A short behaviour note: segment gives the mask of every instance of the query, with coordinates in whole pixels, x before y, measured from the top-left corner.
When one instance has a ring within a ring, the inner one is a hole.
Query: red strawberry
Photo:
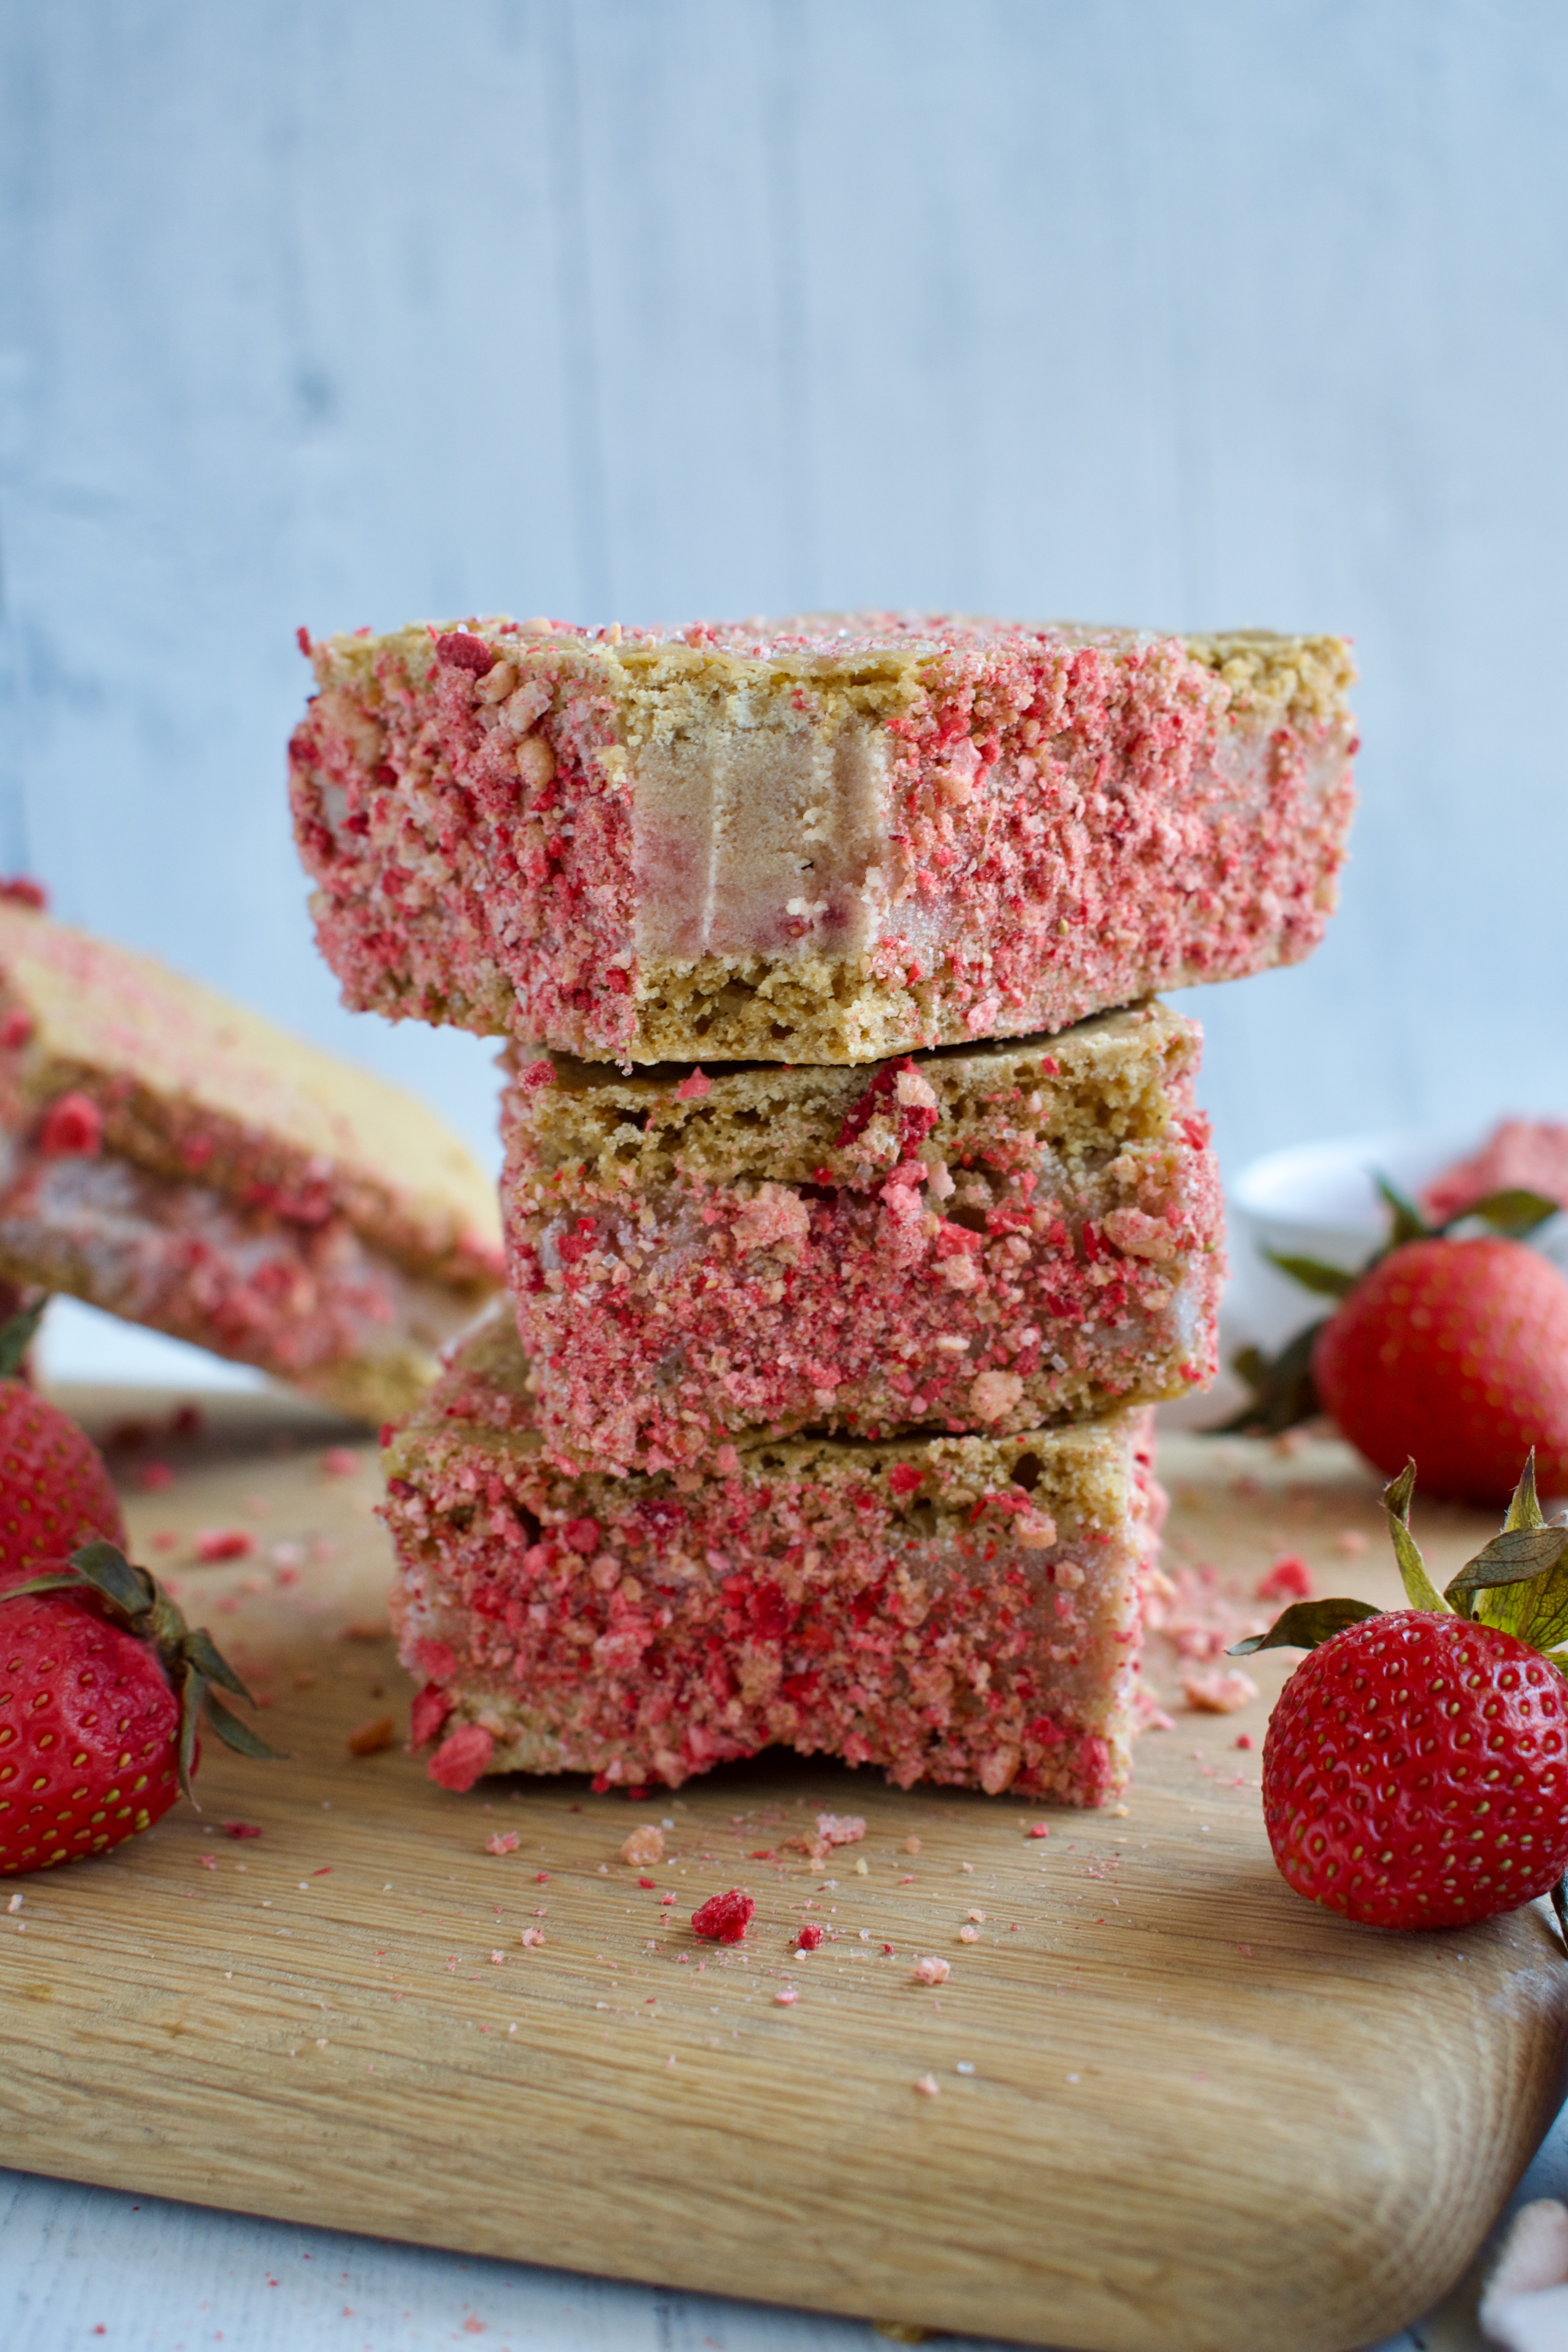
[[[1357,1919],[1386,1927],[1448,1927],[1478,1920],[1548,1892],[1568,1868],[1568,1684],[1557,1668],[1512,1635],[1452,1617],[1406,1610],[1366,1619],[1314,1650],[1288,1683],[1269,1723],[1263,1756],[1264,1817],[1278,1867],[1297,1892]]]
[[[1354,1600],[1297,1602],[1266,1633],[1238,1644],[1232,1655],[1297,1643],[1313,1652],[1287,1683],[1270,1721],[1263,1756],[1263,1812],[1277,1865],[1297,1892],[1360,1921],[1396,1928],[1467,1925],[1550,1892],[1568,1937],[1568,1685],[1558,1644],[1568,1633],[1568,1528],[1542,1525],[1530,1464],[1515,1492],[1503,1531],[1438,1595],[1407,1528],[1415,1467],[1411,1463],[1384,1496],[1410,1608],[1385,1613]]]
[[[126,1538],[120,1506],[100,1455],[79,1426],[21,1380],[10,1376],[24,1359],[47,1300],[0,1326],[0,1590],[41,1560],[62,1560],[79,1545],[99,1536],[122,1548]]]
[[[147,1570],[131,1565],[114,1546],[100,1540],[79,1549],[70,1561],[0,1592],[0,1874],[27,1872],[107,1850],[157,1821],[190,1785],[201,1718],[228,1745],[254,1757],[274,1754],[208,1689],[210,1684],[249,1696],[204,1631],[188,1630],[182,1614]]]
[[[1516,1237],[1557,1211],[1553,1202],[1517,1191],[1490,1195],[1436,1230],[1384,1183],[1394,1223],[1390,1242],[1357,1276],[1303,1258],[1280,1256],[1273,1261],[1302,1283],[1340,1301],[1325,1321],[1300,1334],[1271,1365],[1248,1350],[1236,1360],[1257,1396],[1230,1427],[1272,1434],[1326,1408],[1348,1440],[1387,1476],[1412,1455],[1424,1461],[1428,1486],[1440,1496],[1499,1504],[1510,1493],[1514,1465],[1533,1447],[1547,1492],[1568,1492],[1568,1278]],[[1470,1218],[1501,1229],[1468,1238],[1450,1238],[1450,1228]]]
[[[1430,1466],[1426,1483],[1436,1495],[1482,1502],[1506,1501],[1520,1461],[1533,1446],[1544,1491],[1568,1494],[1568,1279],[1544,1257],[1514,1239],[1414,1240],[1384,1255],[1354,1286],[1320,1332],[1310,1363],[1319,1395],[1348,1440],[1388,1477],[1414,1454]]]

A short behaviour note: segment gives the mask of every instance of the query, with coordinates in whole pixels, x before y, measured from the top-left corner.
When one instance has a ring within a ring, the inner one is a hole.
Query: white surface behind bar
[[[880,602],[1148,623],[1349,628],[1361,650],[1364,803],[1342,916],[1308,968],[1207,992],[1208,1093],[1228,1162],[1309,1135],[1568,1105],[1568,934],[1549,897],[1568,859],[1562,693],[1567,530],[1568,12],[1552,0],[479,0],[457,12],[427,0],[54,0],[0,7],[0,865],[35,866],[66,914],[149,948],[439,1098],[488,1150],[494,1086],[482,1043],[346,1017],[312,950],[281,798],[282,746],[308,682],[292,633],[498,609],[626,621]]]

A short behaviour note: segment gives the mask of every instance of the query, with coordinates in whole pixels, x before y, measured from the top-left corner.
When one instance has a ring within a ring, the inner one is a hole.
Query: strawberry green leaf
[[[19,1374],[49,1300],[49,1295],[46,1293],[33,1305],[16,1311],[0,1328],[0,1378],[15,1378]]]
[[[1387,1514],[1391,1536],[1407,1600],[1413,1608],[1441,1613],[1455,1613],[1431,1580],[1420,1551],[1409,1531],[1408,1521],[1416,1473],[1414,1460],[1409,1460],[1398,1477],[1384,1489],[1382,1498]]]
[[[85,1580],[73,1570],[43,1574],[5,1589],[0,1595],[0,1603],[57,1591],[66,1591],[80,1593],[89,1589]]]
[[[1479,1217],[1495,1231],[1514,1238],[1524,1238],[1561,1211],[1559,1203],[1525,1188],[1509,1188],[1488,1194],[1449,1220],[1441,1230],[1446,1233],[1467,1217]]]
[[[71,1564],[85,1581],[133,1622],[145,1614],[153,1602],[157,1587],[147,1571],[132,1565],[116,1546],[105,1539],[95,1539],[70,1554]]]
[[[1476,1597],[1473,1612],[1479,1622],[1512,1635],[1548,1654],[1561,1671],[1568,1671],[1568,1660],[1554,1649],[1568,1634],[1568,1564],[1567,1560],[1543,1579],[1509,1587],[1484,1591]]]
[[[219,1653],[205,1628],[187,1633],[184,1642],[184,1653],[189,1664],[209,1682],[214,1683],[253,1704],[250,1694],[242,1681]]]
[[[1546,1576],[1568,1550],[1568,1528],[1542,1526],[1504,1529],[1463,1567],[1446,1588],[1446,1597],[1457,1607],[1459,1598],[1490,1588],[1523,1584]]]
[[[205,1718],[211,1728],[231,1749],[258,1760],[286,1760],[209,1690],[205,1695]]]
[[[1504,1524],[1505,1532],[1519,1528],[1538,1528],[1545,1525],[1544,1516],[1541,1509],[1537,1495],[1534,1468],[1534,1450],[1532,1446],[1511,1498]]]
[[[1568,1633],[1568,1560],[1566,1557],[1546,1572],[1511,1583],[1480,1587],[1463,1610],[1479,1622],[1509,1633],[1550,1655]],[[1552,1660],[1563,1670],[1568,1663],[1560,1656]],[[1537,1532],[1550,1534],[1566,1531],[1547,1529]]]
[[[190,1783],[205,1684],[197,1673],[185,1669],[180,1682],[181,1716],[177,1761],[178,1776],[182,1793],[200,1811]]]
[[[1349,1598],[1327,1598],[1294,1603],[1284,1611],[1266,1633],[1246,1638],[1226,1649],[1226,1656],[1246,1656],[1277,1646],[1317,1647],[1358,1622],[1383,1612],[1370,1603]]]
[[[1262,1254],[1270,1264],[1312,1292],[1335,1297],[1343,1297],[1354,1286],[1360,1276],[1315,1259],[1266,1249]]]
[[[1388,1249],[1396,1248],[1410,1241],[1432,1237],[1434,1230],[1411,1201],[1402,1193],[1384,1175],[1376,1174],[1375,1181],[1378,1192],[1392,1213],[1392,1224]]]
[[[1313,1417],[1321,1410],[1311,1374],[1311,1352],[1323,1324],[1320,1322],[1300,1332],[1272,1360],[1252,1347],[1239,1350],[1233,1359],[1233,1368],[1253,1391],[1252,1399],[1230,1420],[1204,1434],[1277,1435]]]

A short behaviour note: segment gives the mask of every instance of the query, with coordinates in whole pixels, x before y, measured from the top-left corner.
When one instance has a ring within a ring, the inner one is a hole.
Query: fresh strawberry
[[[0,1326],[0,1590],[42,1560],[62,1561],[75,1547],[98,1536],[123,1548],[126,1537],[120,1506],[100,1455],[80,1427],[14,1374],[22,1364],[47,1300]]]
[[[1551,1262],[1516,1237],[1557,1211],[1554,1202],[1517,1191],[1491,1195],[1441,1228],[1429,1228],[1413,1206],[1384,1185],[1394,1220],[1389,1244],[1356,1276],[1300,1257],[1278,1256],[1273,1262],[1311,1288],[1337,1297],[1335,1311],[1293,1340],[1272,1364],[1247,1350],[1236,1361],[1255,1390],[1254,1402],[1229,1427],[1270,1434],[1325,1409],[1348,1440],[1387,1477],[1413,1454],[1426,1465],[1426,1483],[1438,1496],[1495,1505],[1508,1498],[1517,1461],[1533,1447],[1546,1491],[1568,1494],[1568,1280]],[[1451,1228],[1473,1218],[1501,1230],[1460,1237]]]
[[[1268,1633],[1237,1644],[1232,1655],[1297,1644],[1312,1651],[1280,1693],[1265,1741],[1262,1784],[1265,1822],[1278,1867],[1296,1891],[1352,1918],[1388,1928],[1431,1927],[1470,1924],[1549,1892],[1568,1937],[1568,1651],[1557,1646],[1568,1636],[1568,1527],[1543,1525],[1531,1463],[1515,1490],[1503,1530],[1438,1594],[1407,1527],[1415,1466],[1410,1463],[1384,1497],[1410,1608],[1386,1613],[1356,1600],[1306,1601],[1289,1608]]]
[[[1319,1333],[1310,1361],[1317,1393],[1346,1438],[1387,1477],[1413,1454],[1432,1467],[1427,1483],[1436,1495],[1486,1503],[1507,1499],[1519,1461],[1533,1447],[1542,1486],[1550,1495],[1568,1494],[1568,1280],[1549,1260],[1515,1239],[1487,1237],[1410,1241],[1381,1259],[1354,1286]]]
[[[29,1872],[108,1850],[162,1818],[181,1792],[190,1796],[201,1721],[237,1751],[256,1758],[274,1755],[208,1688],[213,1683],[247,1699],[249,1696],[204,1630],[190,1631],[180,1611],[148,1570],[130,1564],[113,1544],[97,1540],[77,1549],[70,1559],[0,1592],[0,1875]]]

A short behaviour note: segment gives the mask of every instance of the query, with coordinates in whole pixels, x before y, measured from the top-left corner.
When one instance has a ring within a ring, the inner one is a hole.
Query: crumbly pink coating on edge
[[[1237,976],[1303,958],[1318,942],[1331,908],[1352,803],[1350,724],[1343,715],[1233,715],[1230,686],[1177,639],[1093,638],[1070,631],[885,624],[865,649],[891,757],[877,887],[887,897],[872,947],[848,956],[849,975],[881,998],[879,1042],[845,1045],[844,1059],[968,1038],[1047,1031],[1165,987]],[[537,643],[508,623],[473,621],[435,638],[447,652],[411,667],[406,647],[389,638],[374,656],[375,709],[342,679],[332,646],[316,649],[323,685],[292,741],[291,788],[299,847],[315,884],[319,942],[354,1006],[537,1040],[556,1050],[643,1062],[677,1048],[647,1043],[644,1006],[663,982],[637,958],[634,781],[617,740],[618,644],[561,626]],[[830,959],[838,951],[831,921],[779,908],[778,933],[749,941],[752,985],[808,948]],[[761,657],[801,647],[800,708],[815,708],[814,658],[851,661],[857,647],[804,636],[763,645]],[[731,658],[753,650],[742,633],[694,629],[686,642]],[[789,1022],[773,1040],[764,1021],[740,1051],[792,1059]],[[487,698],[486,667],[500,656],[521,680],[501,703]],[[708,1051],[729,1053],[721,1013]]]
[[[356,1123],[353,1097],[368,1087],[394,1103],[403,1118],[435,1126],[434,1115],[347,1065],[339,1066],[254,1016],[144,958],[36,913],[0,907],[0,1128],[16,1139],[38,1139],[62,1097],[92,1106],[104,1148],[160,1176],[215,1190],[241,1212],[270,1215],[303,1229],[346,1219],[367,1243],[416,1275],[468,1288],[478,1304],[504,1278],[501,1255],[493,1233],[476,1229],[469,1200],[449,1188],[438,1200],[408,1189],[408,1167],[395,1149],[377,1150]],[[29,971],[67,984],[75,1002],[68,1046],[39,1023],[25,982]],[[298,1136],[321,1130],[301,1086],[298,1056],[317,1089],[325,1072],[349,1094],[333,1101],[325,1150],[306,1149]],[[213,1078],[221,1072],[231,1108],[215,1108]],[[443,1142],[467,1160],[454,1137]]]
[[[1152,1556],[1158,1511],[1150,1417],[1142,1412],[1009,1450],[1023,1484],[1001,1470],[974,1485],[980,1441],[748,1450],[710,1475],[571,1480],[550,1471],[534,1447],[496,1435],[520,1411],[472,1368],[449,1379],[390,1450],[387,1513],[400,1559],[395,1601],[405,1664],[425,1684],[415,1709],[416,1740],[437,1743],[433,1776],[466,1786],[483,1770],[591,1771],[607,1784],[668,1784],[776,1743],[880,1767],[900,1787],[927,1780],[1072,1803],[1100,1804],[1124,1783],[1129,1759],[1143,1574]],[[1115,1498],[1099,1524],[1054,1527],[1049,1518],[1054,1447],[1103,1454],[1100,1492]]]
[[[9,1281],[68,1293],[120,1317],[247,1363],[371,1419],[405,1411],[435,1371],[437,1350],[471,1318],[476,1303],[471,1293],[450,1294],[408,1278],[386,1256],[369,1249],[342,1216],[306,1225],[240,1210],[207,1187],[173,1182],[111,1156],[52,1156],[14,1148],[6,1151],[0,1196],[0,1270]]]
[[[885,1065],[867,1080],[864,1131],[877,1143],[858,1181],[732,1185],[679,1171],[651,1198],[625,1172],[541,1164],[534,1123],[550,1068],[524,1061],[504,1099],[502,1209],[519,1330],[529,1356],[539,1430],[559,1467],[670,1469],[750,1431],[776,1436],[805,1427],[872,1437],[909,1428],[1012,1431],[1206,1386],[1217,1365],[1217,1305],[1225,1271],[1223,1197],[1206,1119],[1193,1108],[1189,1069],[1170,1079],[1168,1136],[1109,1160],[1125,1189],[1038,1150],[1032,1133],[1013,1122],[1023,1094],[1016,1084],[989,1097],[989,1119],[933,1183],[929,1151],[942,1138],[936,1112],[898,1101],[897,1089],[936,1102],[919,1073]]]

